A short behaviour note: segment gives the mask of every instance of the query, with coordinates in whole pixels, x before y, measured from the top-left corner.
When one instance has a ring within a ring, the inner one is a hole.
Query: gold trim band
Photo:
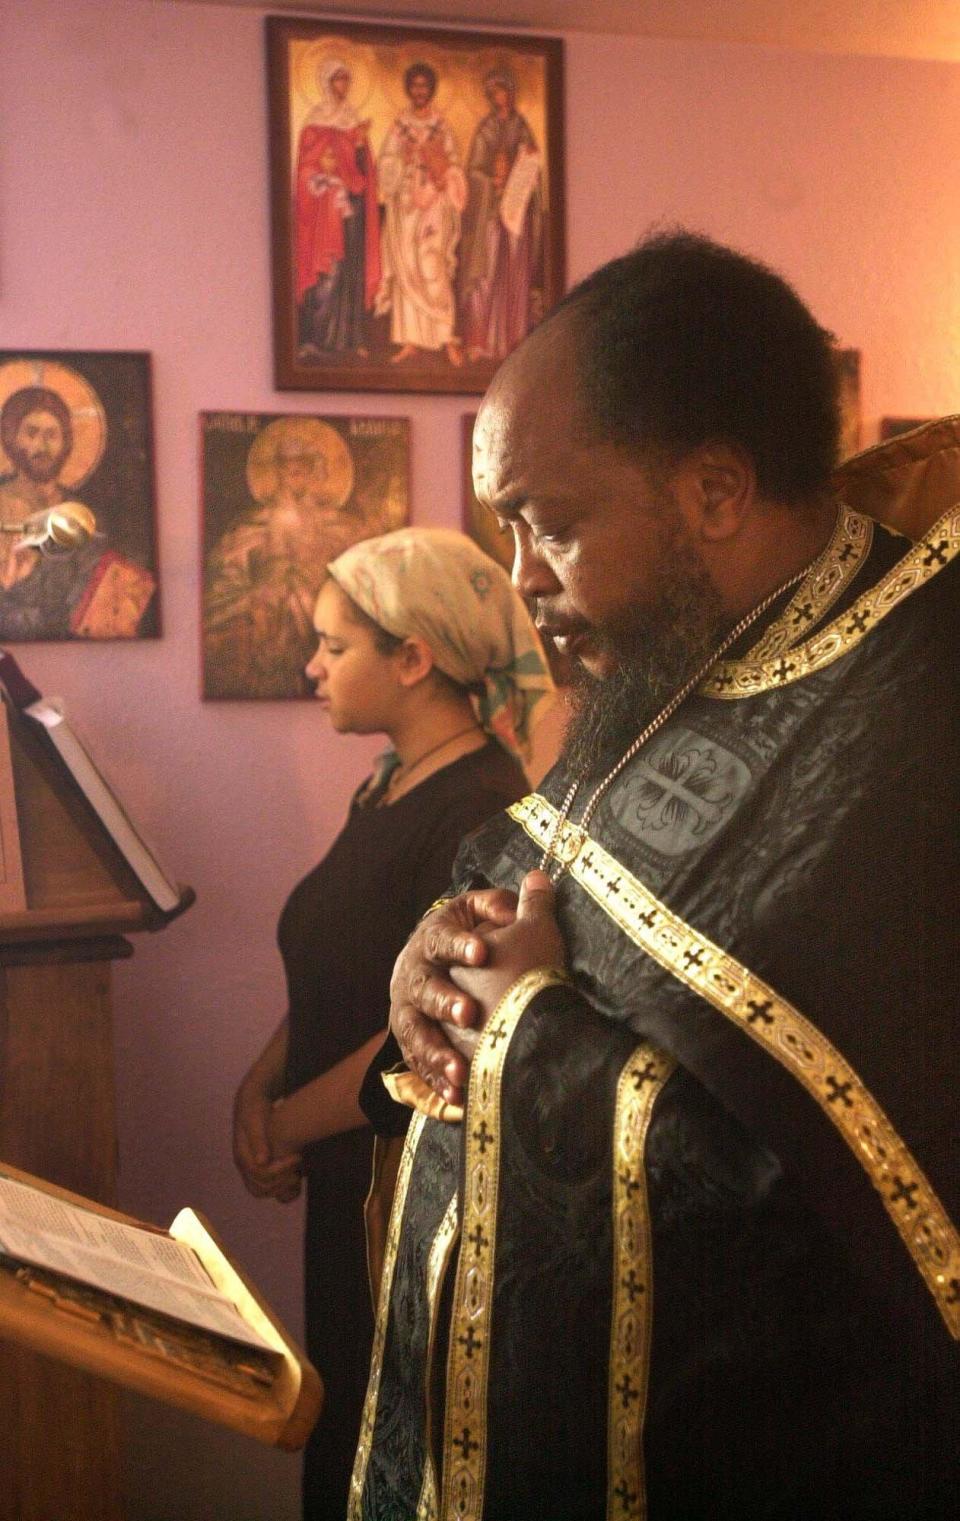
[[[500,999],[481,1034],[472,1062],[464,1134],[464,1192],[461,1243],[451,1319],[443,1448],[441,1510],[442,1521],[482,1521],[487,1450],[486,1412],[496,1239],[496,1222],[500,1159],[500,1094],[503,1068],[510,1041],[530,1001],[544,988],[569,982],[565,971],[539,967],[518,978]]]
[[[863,1167],[926,1284],[951,1335],[960,1341],[960,1236],[926,1176],[873,1096],[841,1054],[797,1009],[754,973],[672,912],[608,852],[576,826],[564,825],[559,842],[571,876],[637,946],[741,1029],[795,1078],[811,1095]],[[531,794],[507,811],[536,842],[557,829],[558,811],[538,794]]]
[[[841,504],[833,534],[824,553],[811,569],[782,612],[743,658],[751,664],[771,660],[801,641],[807,632],[815,627],[854,579],[871,548],[874,534],[873,520]],[[717,667],[713,675],[739,663],[732,661]]]
[[[643,1452],[643,1433],[648,1391],[652,1320],[653,1267],[651,1231],[644,1160],[645,1144],[655,1102],[676,1065],[644,1042],[637,1046],[621,1072],[617,1090],[613,1137],[613,1287],[608,1394],[608,1521],[642,1521],[647,1512]]]
[[[451,1253],[459,1235],[458,1213],[459,1209],[458,1194],[454,1192],[429,1251],[426,1270],[426,1296],[429,1320],[428,1342],[425,1363],[425,1445],[423,1478],[415,1521],[438,1521],[438,1498],[432,1439],[432,1410],[431,1389],[441,1287],[444,1280]]]
[[[347,1521],[362,1521],[362,1500],[366,1474],[372,1447],[389,1313],[392,1282],[399,1245],[401,1226],[414,1158],[426,1121],[422,1114],[414,1114],[406,1134],[391,1210],[381,1278],[380,1294],[374,1331],[369,1378],[363,1409],[359,1439],[350,1485]]]
[[[827,627],[792,649],[782,651],[778,656],[759,660],[750,657],[717,665],[699,689],[702,695],[723,700],[735,700],[782,687],[821,670],[851,651],[898,605],[950,563],[960,551],[960,505],[945,513],[888,573]]]

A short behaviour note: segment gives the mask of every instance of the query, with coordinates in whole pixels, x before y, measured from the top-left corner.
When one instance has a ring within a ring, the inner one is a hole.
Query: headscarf
[[[418,635],[428,644],[438,669],[454,681],[471,689],[480,725],[518,759],[529,759],[532,724],[548,706],[554,687],[540,641],[528,613],[505,571],[464,534],[442,528],[405,528],[356,543],[328,565],[329,574],[360,609],[384,630],[398,638]]]
[[[323,61],[317,72],[317,80],[322,98],[308,115],[305,125],[332,127],[344,131],[350,131],[358,124],[359,118],[356,108],[347,100],[341,101],[334,96],[331,86],[332,79],[338,73],[352,74],[344,59],[329,57]]]
[[[483,85],[485,94],[491,83],[495,82],[499,83],[508,95],[508,104],[511,111],[515,109],[517,89],[516,81],[511,71],[505,67],[495,67],[488,71],[483,78]]]

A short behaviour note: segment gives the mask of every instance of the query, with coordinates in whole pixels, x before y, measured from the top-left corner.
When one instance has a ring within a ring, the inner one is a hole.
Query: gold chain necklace
[[[631,744],[609,772],[603,778],[590,796],[577,826],[578,833],[584,834],[602,797],[612,783],[642,747],[671,717],[690,693],[703,681],[712,668],[751,625],[783,594],[808,576],[822,557],[822,551],[810,563],[779,586],[739,620],[727,634],[716,649],[674,694]],[[563,799],[551,837],[543,852],[539,866],[554,883],[558,882],[570,863],[555,854],[579,787],[579,780],[574,780]]]

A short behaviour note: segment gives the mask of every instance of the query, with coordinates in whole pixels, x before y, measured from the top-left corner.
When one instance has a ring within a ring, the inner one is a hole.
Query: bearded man
[[[579,698],[563,757],[538,790],[463,844],[451,899],[426,918],[396,965],[392,1027],[412,1071],[388,1079],[393,1096],[419,1108],[407,1132],[384,1257],[379,1320],[351,1511],[366,1521],[437,1514],[463,1521],[595,1521],[599,1518],[935,1518],[955,1502],[960,1263],[956,1166],[958,775],[956,739],[959,511],[953,506],[914,543],[836,501],[829,490],[837,443],[836,386],[830,340],[779,276],[740,255],[685,233],[653,239],[585,280],[504,364],[482,404],[475,435],[476,493],[515,534],[514,578],[545,632],[580,666]],[[402,1110],[369,1078],[364,1099],[381,1132],[402,1131]],[[942,477],[960,440],[956,423],[933,435]],[[874,496],[890,486],[881,461]]]
[[[383,276],[374,307],[379,316],[390,311],[390,339],[397,347],[389,362],[398,364],[416,357],[417,351],[444,352],[450,364],[461,366],[464,360],[455,330],[456,314],[453,282],[456,269],[456,254],[467,193],[458,147],[451,125],[433,103],[439,81],[435,69],[421,61],[406,68],[403,85],[410,103],[395,119],[385,136],[378,159],[379,194],[384,206],[383,243]]]
[[[59,474],[73,446],[72,424],[69,410],[59,395],[46,387],[24,387],[9,397],[0,413],[0,441],[14,469],[0,477],[0,521],[7,525],[21,522],[30,515],[63,502],[67,496],[59,482]],[[15,539],[6,534],[0,540],[0,586],[5,591],[31,572],[30,558],[14,551]]]
[[[0,536],[0,638],[7,641],[134,637],[157,586],[151,571],[104,547],[103,534],[68,556],[47,559],[34,547],[19,547],[12,526],[69,499],[60,477],[74,445],[71,411],[58,393],[46,386],[29,386],[11,393],[0,411],[0,442],[14,469],[0,476],[0,520],[9,530]]]

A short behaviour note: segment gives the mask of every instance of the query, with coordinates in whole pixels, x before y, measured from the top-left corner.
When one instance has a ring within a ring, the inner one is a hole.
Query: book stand
[[[92,1373],[289,1451],[302,1446],[314,1423],[323,1397],[320,1379],[245,1277],[228,1258],[208,1223],[192,1209],[182,1209],[167,1231],[107,1208],[0,1162],[0,1179],[19,1185],[31,1202],[31,1220],[39,1222],[44,1208],[57,1200],[74,1209],[74,1216],[129,1226],[146,1242],[175,1246],[192,1253],[207,1272],[206,1286],[239,1313],[241,1341],[192,1324],[92,1283],[34,1264],[34,1258],[0,1258],[0,1337],[88,1373]],[[47,1214],[45,1224],[34,1225],[38,1236],[58,1241]],[[169,1272],[168,1258],[160,1256],[156,1272]],[[122,1254],[115,1259],[125,1270],[129,1260]]]
[[[160,928],[170,919],[156,909],[84,800],[55,771],[16,710],[4,704],[0,729],[0,1160],[110,1207],[116,1203],[116,1138],[110,963],[133,954],[127,933]],[[0,1352],[0,1521],[120,1521],[118,1394],[111,1384],[3,1341]],[[194,894],[184,891],[179,911],[189,906]]]

